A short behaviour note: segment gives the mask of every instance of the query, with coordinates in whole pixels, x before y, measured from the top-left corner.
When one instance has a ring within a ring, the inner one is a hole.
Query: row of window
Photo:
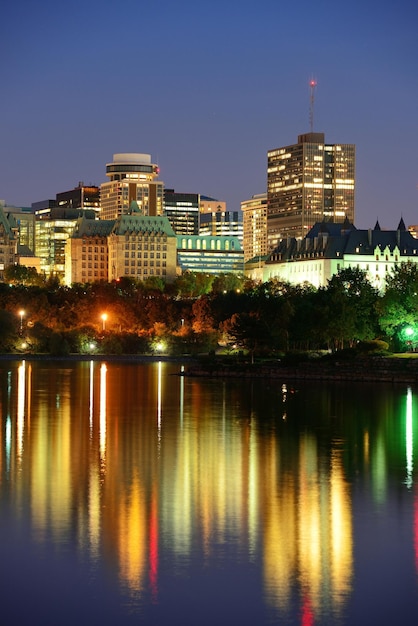
[[[143,258],[147,260],[148,256],[152,259],[156,258],[158,259],[162,257],[163,259],[167,258],[167,256],[166,252],[161,253],[159,252],[153,253],[155,252],[144,252],[143,254]],[[132,258],[132,259],[136,258],[141,259],[142,257],[142,253],[140,252],[136,252],[138,253],[134,252],[136,251],[128,252],[129,251],[125,252],[125,258]]]
[[[140,266],[147,267],[148,265],[148,261],[146,260],[141,264],[139,264],[135,263],[135,260],[131,260],[127,259],[125,261],[125,267],[132,266],[142,267]],[[155,263],[156,268],[157,267],[166,267],[166,261],[162,261],[158,260],[157,261],[149,260],[149,265],[153,267]]]
[[[195,249],[200,250],[200,249],[204,250],[208,249],[213,250],[222,250],[220,249],[229,250],[235,250],[235,241],[231,241],[227,240],[224,241],[224,246],[222,249],[222,240],[211,240],[209,249],[207,246],[207,241],[205,240],[195,239],[196,244]],[[193,244],[193,240],[191,239],[182,238],[181,243],[181,247],[184,249],[194,249]]]

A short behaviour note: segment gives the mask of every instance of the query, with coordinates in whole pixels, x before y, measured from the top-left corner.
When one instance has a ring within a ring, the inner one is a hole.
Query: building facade
[[[157,216],[163,214],[164,186],[162,181],[157,180],[159,173],[159,167],[151,162],[151,156],[147,154],[131,153],[113,154],[113,162],[106,165],[106,175],[109,180],[100,186],[101,219],[117,219],[122,215],[127,214],[133,201],[137,203],[141,213],[145,216]]]
[[[82,218],[78,221],[72,235],[66,243],[66,256],[65,279],[66,284],[93,282],[99,280],[111,281],[125,276],[138,280],[145,280],[150,277],[160,277],[165,283],[175,279],[177,266],[176,249],[176,236],[166,216],[143,216],[134,201],[128,213],[122,215],[116,220],[98,220]]]
[[[35,218],[35,255],[40,258],[40,270],[48,277],[54,275],[60,280],[65,280],[66,244],[67,240],[72,234],[78,219],[83,215],[88,218],[95,220],[95,211],[91,210],[87,211],[81,209],[50,208],[37,211]]]
[[[317,288],[327,286],[329,280],[343,268],[357,268],[364,271],[371,284],[381,292],[385,289],[387,275],[392,272],[396,264],[410,261],[418,264],[418,240],[412,236],[401,219],[397,229],[392,231],[381,230],[378,221],[373,229],[364,230],[356,229],[354,225],[347,220],[342,224],[336,224],[323,222],[315,224],[304,239],[289,238],[280,242],[278,246],[270,255],[263,269],[263,282],[275,278],[294,284],[308,283]]]
[[[186,271],[201,272],[216,274],[225,273],[243,273],[244,269],[244,254],[239,239],[235,237],[211,236],[189,236],[189,237],[177,236],[177,257],[179,269],[182,272]]]
[[[56,193],[56,206],[62,208],[87,209],[94,210],[98,215],[100,211],[100,188],[93,185],[86,185],[82,182],[79,182],[78,186],[71,190],[64,192]]]
[[[255,257],[264,257],[267,253],[267,193],[254,195],[250,199],[242,202],[241,206],[243,225],[243,240],[244,260],[247,261]]]
[[[192,193],[179,193],[174,191],[174,189],[164,189],[164,215],[166,215],[176,235],[199,235],[199,230],[200,195]]]
[[[3,205],[0,205],[0,280],[4,281],[4,271],[7,267],[16,263],[17,245],[18,241],[14,231],[3,209]]]
[[[108,257],[108,238],[115,224],[115,220],[103,220],[89,219],[84,216],[78,219],[71,235],[66,241],[65,254],[65,284],[69,286],[75,283],[83,283],[94,282],[103,280],[108,281],[109,264]]]
[[[201,212],[200,217],[200,223],[199,232],[200,236],[237,237],[242,244],[243,230],[241,215],[238,211],[219,210],[211,212]]]
[[[289,237],[304,238],[314,224],[321,221],[341,223],[347,218],[354,223],[355,212],[354,198],[355,188],[355,146],[351,144],[326,144],[324,133],[308,133],[299,136],[297,144],[268,151],[267,182],[268,211],[267,215],[268,231],[268,250],[274,249],[280,240]]]

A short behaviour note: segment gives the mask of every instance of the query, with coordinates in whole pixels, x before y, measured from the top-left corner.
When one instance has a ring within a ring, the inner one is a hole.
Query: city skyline
[[[166,186],[182,193],[201,193],[225,201],[229,210],[238,210],[241,202],[267,190],[267,152],[277,146],[293,144],[295,136],[309,131],[309,79],[316,77],[313,129],[326,134],[328,142],[356,144],[356,197],[355,224],[359,227],[370,227],[378,220],[383,228],[395,228],[401,215],[407,225],[418,223],[418,175],[414,148],[418,134],[415,121],[418,87],[414,70],[418,49],[414,28],[418,11],[412,2],[380,3],[378,13],[371,4],[351,3],[349,13],[345,7],[331,11],[325,2],[282,8],[278,2],[265,1],[256,6],[249,2],[172,3],[161,0],[157,8],[124,0],[118,6],[119,31],[115,27],[115,14],[109,1],[60,6],[47,0],[40,6],[21,0],[4,10],[3,61],[0,68],[4,89],[1,107],[0,198],[13,205],[26,206],[77,186],[79,180],[98,185],[106,181],[105,166],[116,152],[149,153],[160,168],[160,178]]]

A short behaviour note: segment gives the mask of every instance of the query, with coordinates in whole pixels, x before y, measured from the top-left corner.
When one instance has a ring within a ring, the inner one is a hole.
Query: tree
[[[418,265],[409,261],[395,266],[391,273],[386,277],[386,287],[385,292],[378,305],[379,315],[379,323],[382,330],[387,336],[395,342],[396,347],[403,348],[412,341],[417,342],[418,332]],[[413,331],[414,337],[407,338],[403,336],[403,332],[407,327]]]
[[[10,284],[35,285],[40,285],[44,284],[44,277],[41,275],[39,275],[35,267],[27,267],[23,265],[11,265],[6,267],[4,271],[4,281]]]
[[[375,338],[378,327],[377,309],[378,293],[367,278],[366,272],[357,268],[344,268],[329,280],[326,290],[326,304],[329,315],[326,321],[328,340],[333,343],[334,347],[341,348],[347,343],[351,346],[358,341]]]

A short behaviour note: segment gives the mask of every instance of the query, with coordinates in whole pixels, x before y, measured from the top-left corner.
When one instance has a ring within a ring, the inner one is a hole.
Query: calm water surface
[[[0,362],[0,622],[9,625],[123,624],[154,625],[342,625],[418,624],[418,389],[401,386],[298,383],[282,391],[282,381],[201,380],[177,376],[181,365],[158,363],[138,365],[114,363]]]

